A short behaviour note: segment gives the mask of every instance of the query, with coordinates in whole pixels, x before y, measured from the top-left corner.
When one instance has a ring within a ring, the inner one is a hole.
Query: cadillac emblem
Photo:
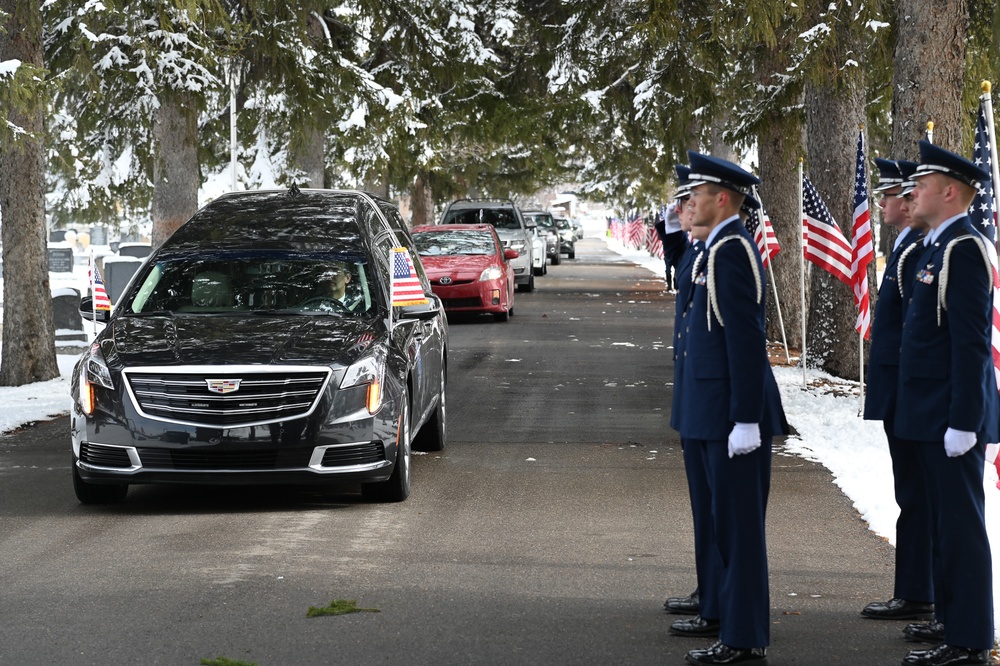
[[[221,394],[226,394],[235,392],[240,388],[241,379],[206,379],[207,387],[210,392]]]
[[[443,285],[447,285],[452,283],[452,278],[447,276],[443,276],[445,277],[440,278],[439,282]]]

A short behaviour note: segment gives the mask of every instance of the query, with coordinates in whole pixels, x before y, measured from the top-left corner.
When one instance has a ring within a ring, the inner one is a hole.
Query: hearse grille
[[[201,471],[216,470],[239,471],[297,469],[308,467],[312,452],[312,448],[274,449],[228,451],[208,450],[139,448],[138,452],[143,468],[154,470],[188,470]]]
[[[185,372],[181,373],[134,371],[125,371],[130,392],[137,407],[144,415],[156,419],[207,427],[238,427],[278,422],[300,417],[311,412],[318,400],[330,372],[325,370],[272,372],[251,371],[242,368],[214,370],[210,372]]]

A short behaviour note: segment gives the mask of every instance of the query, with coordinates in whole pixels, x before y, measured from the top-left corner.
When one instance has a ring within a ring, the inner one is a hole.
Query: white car
[[[532,256],[533,258],[532,263],[534,276],[539,276],[547,274],[547,264],[546,241],[543,234],[546,233],[537,227],[532,227],[531,231],[533,251]]]

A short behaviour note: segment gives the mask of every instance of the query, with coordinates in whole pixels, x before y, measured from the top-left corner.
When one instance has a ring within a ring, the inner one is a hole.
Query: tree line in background
[[[415,224],[432,218],[434,205],[464,194],[521,198],[554,183],[575,182],[579,194],[621,209],[658,207],[672,191],[673,166],[692,148],[732,159],[754,153],[763,199],[782,247],[797,248],[799,231],[797,166],[800,158],[840,225],[849,232],[856,135],[863,122],[871,153],[914,160],[926,121],[935,121],[935,142],[969,155],[978,82],[1000,73],[1000,10],[993,0],[631,0],[486,0],[345,0],[337,4],[314,0],[150,0],[79,3],[71,0],[0,0],[0,206],[5,274],[2,385],[15,385],[56,377],[45,247],[48,226],[127,218],[151,219],[157,243],[195,212],[202,182],[229,169],[230,103],[236,105],[242,187],[260,183],[260,165],[271,165],[283,182],[332,187],[361,187],[388,197],[410,195]],[[806,313],[798,305],[798,264],[791,251],[773,264],[789,342],[799,347],[804,316],[811,362],[840,377],[858,377],[852,292],[820,270],[812,274]],[[768,333],[777,339],[776,316]]]

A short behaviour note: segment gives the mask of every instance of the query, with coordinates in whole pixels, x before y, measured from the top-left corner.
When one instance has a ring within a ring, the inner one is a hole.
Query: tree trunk
[[[301,187],[323,188],[325,183],[324,140],[324,133],[322,129],[310,126],[302,130],[304,136],[300,142],[293,142],[293,167],[299,172],[304,173],[305,181],[297,183]]]
[[[0,367],[0,385],[17,386],[59,377],[55,353],[52,305],[48,268],[46,223],[44,212],[44,103],[37,98],[30,109],[7,108],[7,120],[30,133],[0,145],[0,235],[3,243],[4,292],[3,299],[2,363]],[[11,14],[4,31],[0,31],[0,53],[4,59],[16,59],[40,69],[43,65],[42,28],[39,3],[0,0],[0,13]]]
[[[856,149],[859,125],[865,117],[863,85],[856,85],[837,91],[830,85],[806,87],[808,162],[808,175],[850,244],[852,228]],[[824,270],[813,266],[807,338],[807,364],[811,367],[818,367],[835,376],[852,380],[859,380],[859,338],[855,328],[858,313],[851,289]],[[869,292],[873,291],[869,279]]]
[[[736,163],[740,162],[740,158],[732,146],[723,139],[723,130],[731,123],[730,118],[728,113],[723,113],[720,117],[714,118],[711,124],[708,128],[708,136],[706,149],[707,153],[715,157]]]
[[[325,155],[323,117],[317,113],[308,113],[299,122],[302,129],[302,136],[292,138],[292,165],[295,170],[304,174],[305,181],[297,183],[302,187],[323,188],[325,184]],[[325,32],[319,19],[315,13],[310,13],[307,19],[307,33],[313,46],[318,49],[326,49]]]
[[[425,172],[418,172],[413,184],[411,199],[411,226],[414,227],[434,223],[433,200],[431,186],[427,181]]]
[[[924,137],[927,120],[934,123],[934,143],[952,151],[961,152],[963,145],[962,95],[964,86],[965,60],[969,18],[966,0],[897,0],[897,39],[894,58],[892,114],[892,158],[917,160],[918,154],[918,141]]]
[[[784,336],[791,348],[802,349],[802,333],[800,249],[801,225],[799,218],[797,161],[802,148],[800,125],[789,118],[775,118],[762,124],[764,129],[758,138],[758,153],[760,173],[764,175],[759,191],[765,211],[770,218],[781,250],[771,263],[774,284],[778,292],[778,301],[774,295],[774,287],[769,287],[767,295],[768,309],[767,336],[769,340],[782,341],[781,321],[784,321]],[[782,314],[778,318],[778,305]]]
[[[153,225],[152,234],[152,243],[154,247],[159,245],[194,214],[198,207],[198,190],[201,183],[197,153],[198,142],[196,100],[194,94],[175,91],[165,91],[161,96],[154,123],[154,186],[151,212]]]
[[[374,170],[367,172],[364,182],[364,191],[374,194],[385,199],[389,199],[389,188],[388,181],[385,175]]]

